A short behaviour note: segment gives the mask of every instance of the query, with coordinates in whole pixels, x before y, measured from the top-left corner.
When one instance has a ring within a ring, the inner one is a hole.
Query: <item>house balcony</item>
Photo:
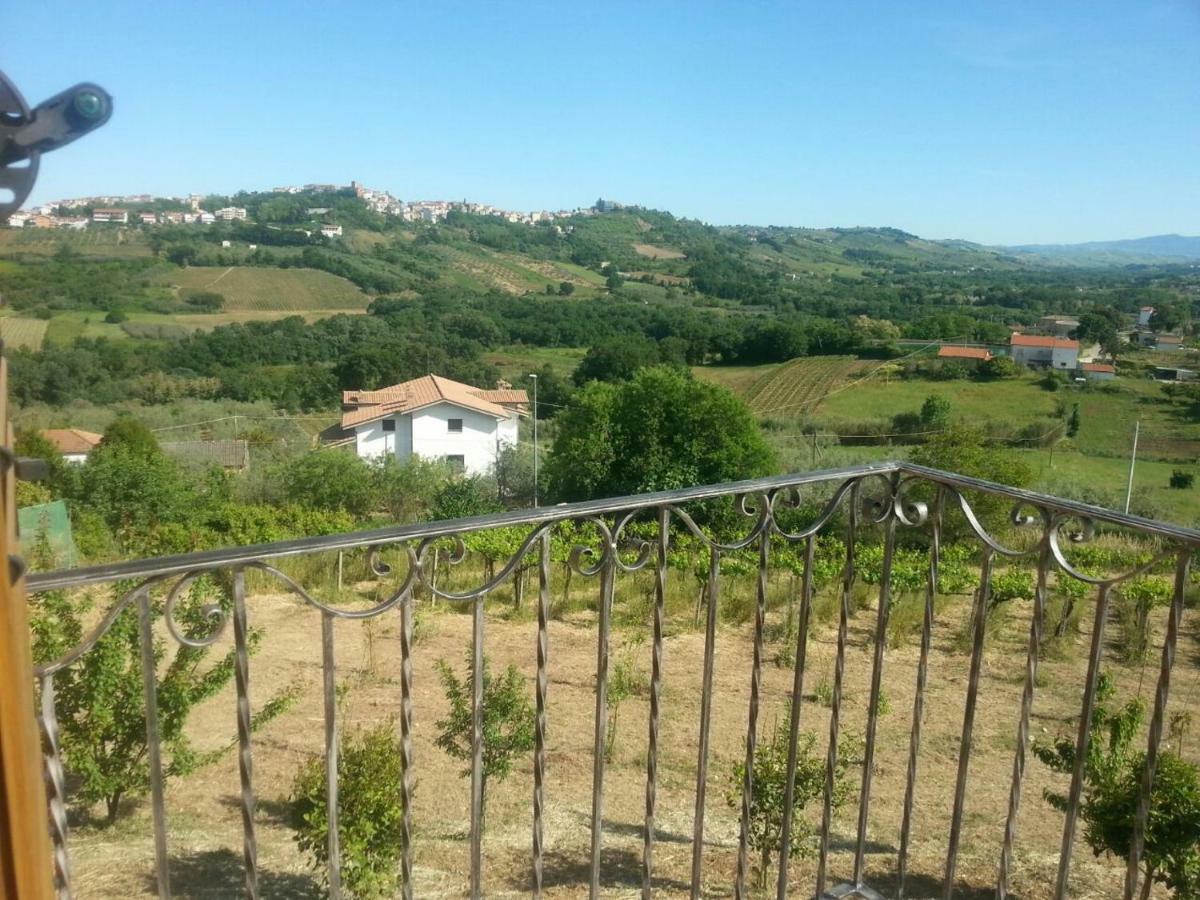
[[[1165,753],[1195,754],[1177,715],[1196,702],[1199,661],[1190,563],[1200,544],[1197,531],[905,463],[880,464],[36,574],[26,579],[35,611],[39,597],[89,598],[96,610],[83,637],[35,668],[56,889],[59,896],[344,896],[351,856],[339,817],[351,815],[336,762],[343,738],[368,725],[393,722],[403,766],[396,890],[401,897],[496,896],[1055,897],[1140,895],[1153,779]],[[103,827],[73,794],[78,778],[65,742],[69,678],[123,621],[138,654],[147,782],[114,826]],[[1093,854],[1084,834],[1090,723],[1111,677],[1122,700],[1141,697],[1147,712],[1134,741],[1145,756],[1128,858]],[[213,751],[213,763],[186,776],[173,775],[166,671],[184,647],[230,660],[235,677],[196,707],[184,730],[196,751]],[[532,741],[506,778],[485,777],[484,657],[495,672],[512,663],[530,700]],[[305,758],[321,759],[330,826],[322,864],[313,870],[298,852],[287,821],[294,774]],[[448,711],[435,662],[470,673],[470,752],[465,762],[446,755],[435,740]],[[1129,585],[1162,584],[1165,600],[1144,610],[1140,653],[1125,653]],[[1072,765],[1055,771],[1033,751],[1058,737],[1074,750]],[[268,699],[286,688],[293,705],[261,729],[255,724]],[[192,589],[202,581],[213,587],[202,610]]]

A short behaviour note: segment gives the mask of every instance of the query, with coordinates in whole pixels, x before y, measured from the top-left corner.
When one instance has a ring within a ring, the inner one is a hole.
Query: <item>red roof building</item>
[[[986,361],[991,359],[992,355],[987,348],[950,345],[944,345],[939,348],[938,359],[956,359],[976,361]]]

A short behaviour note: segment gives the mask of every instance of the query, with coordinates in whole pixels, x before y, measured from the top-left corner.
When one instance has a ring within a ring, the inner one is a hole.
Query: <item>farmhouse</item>
[[[1014,361],[1027,366],[1050,368],[1058,370],[1073,370],[1078,367],[1079,347],[1078,341],[1048,336],[1042,336],[1013,333],[1010,340],[1010,354]]]
[[[410,381],[373,391],[347,391],[343,393],[342,430],[354,435],[356,452],[362,459],[390,456],[402,461],[414,455],[433,460],[443,460],[471,475],[486,473],[495,465],[501,447],[517,445],[519,417],[526,413],[528,400],[525,390],[514,390],[503,383],[495,390],[482,389],[431,374]]]
[[[1101,381],[1114,379],[1116,376],[1116,370],[1114,365],[1105,363],[1087,362],[1089,363],[1082,363],[1080,367],[1083,376],[1088,379]]]
[[[48,429],[41,432],[42,436],[57,448],[66,462],[79,465],[85,462],[89,454],[101,441],[102,435],[78,429]]]

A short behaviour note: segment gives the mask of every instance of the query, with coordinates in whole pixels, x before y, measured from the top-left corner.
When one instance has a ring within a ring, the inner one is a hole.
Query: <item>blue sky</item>
[[[473,199],[520,210],[585,206],[601,195],[719,223],[895,226],[929,237],[959,237],[990,243],[1081,241],[1200,230],[1200,1],[1147,2],[861,3],[740,2],[544,3],[379,2],[41,2],[0,11],[0,64],[32,103],[80,80],[96,80],[115,95],[115,115],[102,131],[45,159],[34,200],[103,193],[229,192],[292,183],[359,180],[407,199]]]

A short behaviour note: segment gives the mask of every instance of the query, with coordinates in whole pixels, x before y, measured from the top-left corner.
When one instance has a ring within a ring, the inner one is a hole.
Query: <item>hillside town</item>
[[[92,224],[141,225],[203,225],[247,219],[247,209],[233,206],[210,210],[203,208],[205,195],[191,193],[185,197],[160,197],[149,194],[128,195],[101,195],[53,200],[23,208],[8,218],[7,226],[13,228],[55,228],[84,230]],[[484,216],[493,216],[509,222],[531,225],[571,217],[623,209],[623,204],[601,198],[594,206],[557,210],[515,211],[480,202],[440,200],[420,200],[402,201],[386,190],[368,188],[356,180],[347,185],[314,183],[273,187],[269,193],[289,195],[313,193],[353,196],[373,212],[408,222],[437,223],[455,211]],[[314,218],[329,213],[328,209],[317,207],[307,210]],[[165,204],[179,208],[156,211],[146,208]],[[342,236],[339,229],[325,233],[327,237]]]

